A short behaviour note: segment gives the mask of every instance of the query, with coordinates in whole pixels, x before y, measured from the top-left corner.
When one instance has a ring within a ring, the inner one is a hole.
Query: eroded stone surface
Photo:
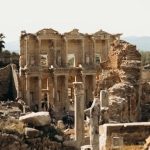
[[[51,124],[50,123],[50,117],[48,112],[39,112],[35,113],[33,112],[29,114],[27,114],[25,115],[20,117],[19,120],[25,123],[35,126],[43,126]]]

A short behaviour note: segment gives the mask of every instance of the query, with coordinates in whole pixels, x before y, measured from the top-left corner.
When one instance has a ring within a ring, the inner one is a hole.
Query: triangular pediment
[[[84,34],[80,33],[78,29],[73,29],[72,31],[64,33],[65,36],[69,36],[78,37],[82,37],[83,35]]]
[[[36,34],[39,35],[58,35],[59,34],[58,31],[55,30],[51,28],[47,29],[43,29],[37,32]]]
[[[107,35],[111,35],[111,34],[102,30],[100,30],[96,32],[92,35],[94,36],[98,36]]]

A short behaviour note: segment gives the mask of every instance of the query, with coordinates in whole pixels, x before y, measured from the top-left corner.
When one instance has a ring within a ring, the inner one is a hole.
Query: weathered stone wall
[[[17,94],[17,90],[15,84],[17,81],[16,82],[17,78],[16,80],[17,76],[15,79],[12,73],[12,67],[13,66],[9,65],[5,67],[0,69],[0,100],[5,100],[9,99],[10,100],[14,100],[16,98]],[[19,87],[18,88],[19,90]]]
[[[10,98],[12,98],[11,95],[12,94],[8,92],[10,92],[12,91],[9,91],[9,88],[12,81],[11,78],[11,66],[9,65],[5,67],[0,69],[0,100],[6,100]],[[8,93],[10,94],[10,96],[9,98]]]
[[[136,49],[136,47],[124,41],[117,41],[112,44],[109,53],[109,60],[105,66],[109,66],[110,67],[105,67],[104,69],[102,64],[103,71],[98,82],[97,81],[97,86],[95,94],[99,95],[100,90],[104,89],[108,89],[109,93],[109,109],[110,121],[123,122],[133,122],[138,120],[140,111],[139,106],[140,101],[139,96],[140,98],[140,91],[139,93],[140,88],[141,68],[141,64],[140,60],[141,58],[140,54]]]
[[[114,149],[118,146],[118,148],[125,149],[126,146],[132,145],[133,147],[139,145],[143,145],[145,143],[145,139],[149,136],[150,125],[145,122],[141,122],[143,123],[134,123],[116,124],[105,124],[101,126],[100,127],[100,137],[101,147],[102,147],[107,150],[111,149],[115,148]],[[137,150],[139,150],[138,147]]]

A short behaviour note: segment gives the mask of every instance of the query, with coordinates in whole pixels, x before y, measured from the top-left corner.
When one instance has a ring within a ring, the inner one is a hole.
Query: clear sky
[[[123,33],[125,37],[129,35],[142,36],[150,36],[150,0],[0,0],[0,19],[1,17],[0,26],[0,32],[4,33],[6,37],[5,41],[14,41],[19,40],[20,31],[25,30],[33,33],[43,28],[52,28],[62,33],[70,31],[74,28],[78,28],[82,32],[93,33],[101,29],[105,30],[111,33]]]

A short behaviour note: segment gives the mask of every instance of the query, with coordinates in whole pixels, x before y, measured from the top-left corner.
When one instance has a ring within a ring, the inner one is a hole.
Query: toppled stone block
[[[19,120],[27,124],[34,126],[43,126],[51,124],[50,123],[50,117],[48,112],[39,112],[35,113],[33,112],[31,113],[20,117]]]
[[[25,129],[25,135],[30,138],[34,138],[39,136],[40,135],[40,131],[36,129],[27,127]]]

